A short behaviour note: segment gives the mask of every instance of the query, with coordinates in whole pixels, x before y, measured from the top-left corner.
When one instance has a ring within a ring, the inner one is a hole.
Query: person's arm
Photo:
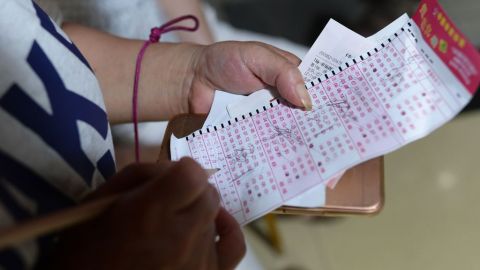
[[[293,104],[302,107],[311,107],[311,101],[305,88],[303,79],[297,67],[299,59],[289,53],[265,44],[249,42],[224,42],[206,46],[189,44],[155,43],[147,49],[142,65],[138,101],[138,121],[165,120],[182,113],[208,113],[212,104],[215,89],[224,89],[233,93],[246,94],[267,87],[277,88],[282,96]],[[91,64],[101,85],[109,118],[112,123],[131,122],[131,103],[136,57],[144,42],[119,38],[82,26],[66,23],[63,28]]]
[[[175,34],[184,42],[190,42],[200,44],[210,44],[214,42],[214,38],[210,28],[206,20],[205,15],[203,11],[201,1],[197,0],[158,0],[158,2],[162,11],[167,17],[167,19],[172,19],[176,17],[184,15],[189,14],[195,15],[199,20],[199,28],[195,33],[184,32],[180,31]]]

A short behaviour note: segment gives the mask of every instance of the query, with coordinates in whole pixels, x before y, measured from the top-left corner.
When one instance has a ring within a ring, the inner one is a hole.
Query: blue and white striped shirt
[[[85,58],[56,24],[31,0],[0,0],[0,213],[0,227],[12,226],[17,222],[73,205],[102,183],[115,172],[115,165],[111,133],[103,100],[97,79]],[[0,252],[0,269],[34,269],[38,259],[46,255],[51,244],[51,237],[45,237]]]

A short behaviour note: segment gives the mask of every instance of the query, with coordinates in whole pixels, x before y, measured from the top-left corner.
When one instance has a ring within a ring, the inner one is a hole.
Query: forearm
[[[122,39],[111,35],[78,25],[66,23],[63,28],[87,59],[94,71],[100,83],[110,121],[114,123],[128,122],[132,120],[132,99],[135,68],[137,55],[144,42],[142,41]],[[186,44],[159,44],[150,45],[143,58],[139,87],[138,102],[138,121],[144,121],[165,120],[177,114],[188,112],[188,94],[184,90],[184,84],[189,82],[188,78],[193,77],[194,55],[201,50],[201,46]]]
[[[192,33],[180,31],[176,33],[180,38],[182,42],[191,42],[201,44],[210,44],[214,42],[213,35],[204,15],[202,7],[201,1],[197,0],[158,0],[160,6],[162,10],[169,20],[179,16],[189,14],[195,15],[199,20],[199,28],[196,32]]]

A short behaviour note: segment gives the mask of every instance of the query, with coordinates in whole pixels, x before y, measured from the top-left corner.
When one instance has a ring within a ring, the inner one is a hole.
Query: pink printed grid
[[[425,135],[425,129],[429,130],[447,121],[457,112],[459,108],[450,108],[446,99],[455,99],[455,95],[445,85],[430,65],[429,60],[415,47],[416,39],[411,32],[402,30],[397,37],[375,53],[322,82],[308,89],[314,101],[314,110],[307,112],[291,107],[284,102],[245,119],[236,121],[221,129],[191,137],[188,143],[192,157],[208,168],[221,168],[210,180],[220,192],[223,205],[242,225],[281,205],[288,200],[331,177],[339,171],[397,148],[407,142]]]

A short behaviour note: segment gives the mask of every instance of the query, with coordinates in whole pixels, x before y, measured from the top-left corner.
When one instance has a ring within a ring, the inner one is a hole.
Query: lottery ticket
[[[405,13],[373,36],[366,38],[358,34],[331,18],[324,29],[314,43],[311,48],[302,61],[299,67],[304,77],[305,82],[311,81],[336,68],[342,64],[372,49],[379,44],[385,42],[391,35],[408,21],[408,16]]]
[[[435,0],[424,0],[415,16],[383,43],[306,84],[313,101],[313,109],[307,112],[291,106],[280,98],[267,105],[222,124],[197,131],[184,138],[172,138],[171,151],[173,160],[189,155],[206,168],[220,168],[209,180],[217,189],[222,199],[222,206],[234,216],[240,224],[244,224],[269,212],[289,200],[322,183],[342,171],[362,162],[395,150],[426,135],[451,119],[465,106],[475,92],[480,82],[480,55],[448,18]]]

